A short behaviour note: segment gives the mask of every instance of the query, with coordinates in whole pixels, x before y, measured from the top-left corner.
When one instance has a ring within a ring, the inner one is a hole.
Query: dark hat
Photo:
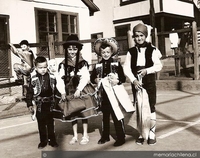
[[[28,46],[29,46],[29,42],[26,40],[22,40],[19,44],[20,46],[24,44]]]
[[[75,45],[79,48],[82,49],[83,44],[82,43],[81,44],[77,35],[72,35],[68,36],[68,37],[65,43],[63,44],[64,48],[66,48],[70,45]]]
[[[112,56],[113,56],[119,53],[119,46],[117,41],[113,38],[100,38],[96,40],[94,44],[94,50],[98,56],[101,56],[100,49],[100,47],[104,44],[111,46],[113,48],[113,52]]]
[[[135,32],[139,32],[143,33],[147,38],[148,33],[147,26],[143,24],[140,23],[136,25],[133,29],[133,35],[135,35]]]

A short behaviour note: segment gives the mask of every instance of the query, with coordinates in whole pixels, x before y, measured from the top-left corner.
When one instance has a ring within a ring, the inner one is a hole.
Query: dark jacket
[[[98,78],[102,78],[106,77],[109,73],[117,73],[119,78],[119,82],[118,84],[124,83],[126,80],[125,74],[124,74],[122,66],[121,66],[120,62],[113,62],[115,61],[111,58],[108,60],[106,60],[102,59],[99,64],[101,65],[101,66],[97,68],[95,66],[94,68],[91,75],[90,79],[92,83],[96,84],[95,79]]]
[[[31,74],[31,78],[30,83],[28,88],[26,97],[27,107],[32,106],[33,106],[32,101],[35,98],[39,96],[42,97],[49,97],[55,94],[56,86],[56,80],[54,75],[48,72],[44,75],[40,75],[40,74],[36,72],[36,74],[32,75]]]

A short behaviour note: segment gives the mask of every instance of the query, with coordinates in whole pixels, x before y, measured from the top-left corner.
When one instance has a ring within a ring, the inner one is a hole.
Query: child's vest
[[[41,91],[41,86],[39,78],[37,77],[35,71],[31,73],[31,83],[33,87],[34,93],[33,97],[36,97],[40,95]],[[49,72],[50,81],[50,85],[54,93],[55,89],[56,85],[55,86],[56,82],[56,79],[54,75],[50,73]]]
[[[129,49],[129,50],[131,57],[131,69],[133,74],[137,77],[137,70],[138,72],[137,65],[137,61],[138,53],[139,53],[136,47],[133,47]],[[149,43],[148,42],[147,47],[145,51],[145,68],[147,68],[153,66],[152,55],[153,52],[156,48]],[[148,78],[149,81],[154,81],[155,79],[155,74],[149,74],[144,78]]]
[[[97,73],[99,76],[99,78],[103,78],[104,74],[103,76],[103,63],[98,63],[98,65],[97,63],[95,67],[96,69]],[[118,62],[114,62],[114,61],[110,63],[110,67],[111,73],[117,73],[118,68],[119,64]]]

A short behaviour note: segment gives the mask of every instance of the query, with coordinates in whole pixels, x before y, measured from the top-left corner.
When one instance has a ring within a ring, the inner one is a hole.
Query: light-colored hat
[[[95,53],[99,56],[101,56],[100,49],[100,47],[104,44],[106,44],[112,47],[113,48],[113,52],[112,56],[113,56],[119,53],[119,46],[117,41],[113,38],[101,38],[97,39],[94,43],[94,49]]]
[[[135,32],[139,32],[143,33],[147,38],[148,34],[147,26],[143,24],[140,23],[134,27],[133,30],[133,35],[135,35]]]

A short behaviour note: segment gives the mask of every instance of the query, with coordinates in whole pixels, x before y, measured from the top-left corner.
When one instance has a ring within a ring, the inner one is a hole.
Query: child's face
[[[69,56],[69,57],[73,59],[75,56],[76,58],[77,51],[78,53],[78,48],[74,45],[69,45],[69,47],[67,48]]]
[[[22,51],[28,50],[28,46],[25,44],[23,44],[19,47],[21,47]]]
[[[56,60],[55,59],[51,59],[50,61],[49,59],[49,70],[52,72],[56,72],[57,71],[57,67]]]
[[[135,32],[135,34],[134,39],[137,44],[141,45],[145,42],[146,38],[146,36],[141,32]]]
[[[47,62],[42,62],[44,63],[37,63],[36,67],[35,67],[37,72],[42,75],[44,75],[47,71],[48,66]]]
[[[111,49],[111,47],[106,47],[105,49],[101,48],[100,49],[101,55],[104,60],[107,60],[111,57],[113,53]]]

